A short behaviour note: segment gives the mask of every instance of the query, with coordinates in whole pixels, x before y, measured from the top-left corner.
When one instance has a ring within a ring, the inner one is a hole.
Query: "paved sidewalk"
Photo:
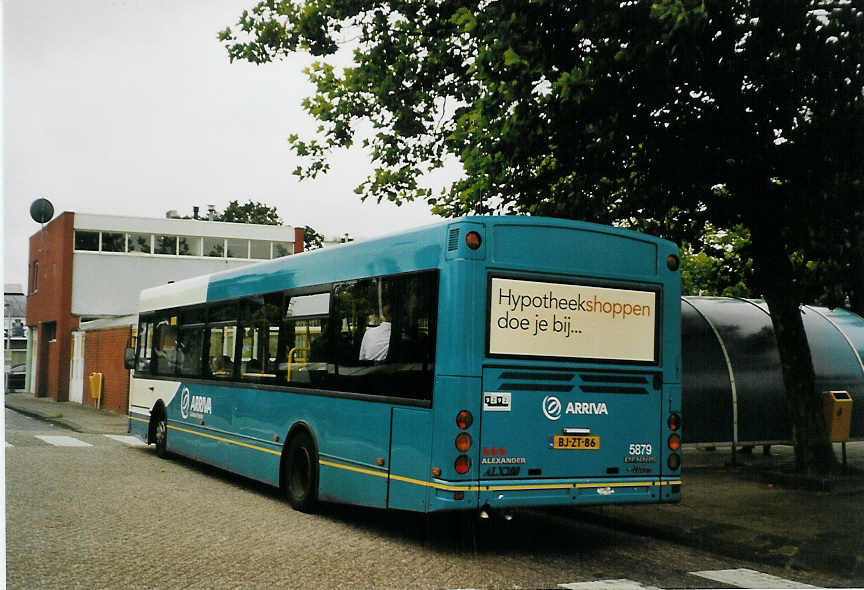
[[[127,432],[128,426],[128,419],[126,415],[107,410],[98,410],[88,407],[76,402],[56,402],[48,397],[35,398],[32,393],[6,393],[5,398],[5,406],[26,415],[68,428],[74,431],[84,433],[115,434],[123,434]]]
[[[683,501],[677,505],[622,505],[581,509],[557,509],[552,512],[664,539],[728,556],[790,568],[823,571],[851,578],[859,587],[864,585],[864,441],[847,444],[850,475],[824,479],[803,478],[792,473],[793,453],[789,446],[774,446],[766,457],[758,447],[751,455],[738,454],[735,466],[730,465],[731,456],[728,448],[710,451],[694,448],[684,448]],[[121,434],[127,431],[127,416],[108,411],[89,408],[71,402],[58,402],[24,393],[11,393],[5,395],[5,405],[13,410],[85,433]],[[840,444],[834,446],[840,459]]]
[[[847,443],[847,463],[850,468],[849,474],[823,478],[810,478],[795,475],[792,471],[794,452],[790,446],[773,446],[769,456],[763,455],[760,447],[750,455],[738,454],[733,467],[729,447],[711,451],[694,448],[684,448],[682,502],[677,505],[620,505],[579,510],[579,517],[589,521],[645,534],[732,557],[794,569],[819,570],[853,578],[858,586],[864,585],[864,442]],[[840,445],[835,444],[838,462],[841,456]]]

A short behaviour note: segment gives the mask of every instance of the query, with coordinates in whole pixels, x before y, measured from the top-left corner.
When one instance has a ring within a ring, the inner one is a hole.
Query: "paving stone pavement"
[[[50,576],[50,564],[72,552],[96,571],[116,571],[118,578],[108,580],[103,587],[174,587],[202,575],[219,581],[220,587],[267,587],[274,579],[286,587],[316,587],[316,572],[324,568],[330,576],[344,574],[344,587],[392,587],[394,563],[400,572],[412,572],[404,586],[422,587],[420,581],[435,578],[440,588],[464,586],[457,569],[466,565],[462,554],[406,550],[400,530],[409,535],[423,524],[412,515],[398,516],[390,528],[364,526],[380,516],[379,512],[338,507],[331,515],[315,517],[289,511],[273,489],[184,461],[159,463],[158,473],[137,463],[154,460],[150,449],[131,448],[110,439],[114,452],[108,457],[98,451],[79,459],[74,473],[66,473],[65,454],[93,449],[58,448],[50,458],[40,455],[39,462],[25,453],[7,453],[7,471],[20,460],[37,467],[22,470],[21,480],[7,487],[7,544],[22,561],[9,561],[10,581],[26,575],[27,587],[76,587]],[[864,585],[864,521],[861,478],[851,478],[853,485],[834,491],[793,490],[752,475],[782,470],[791,460],[789,448],[778,447],[768,456],[740,456],[737,467],[728,466],[728,452],[685,449],[684,500],[680,505],[617,506],[566,512],[567,519],[580,518],[586,527],[601,523],[607,530],[630,531],[724,555],[779,567],[826,572]],[[37,400],[26,394],[7,394],[6,405],[60,424],[73,424],[79,433],[125,434],[126,416]],[[265,507],[262,515],[253,517],[243,511],[244,497],[251,490]],[[860,470],[864,465],[864,442],[850,443],[850,463]],[[505,584],[511,579],[489,563],[483,581]],[[96,535],[86,523],[95,518],[109,533]],[[90,493],[88,479],[99,473],[99,493]],[[285,569],[286,554],[303,567]],[[185,546],[171,546],[171,540],[187,534]],[[42,534],[49,536],[51,551],[46,556]],[[64,473],[61,483],[51,482],[50,473]],[[563,582],[538,576],[538,585]],[[276,537],[261,532],[275,525]],[[362,583],[353,578],[356,571],[364,571]],[[560,515],[553,510],[542,517],[554,519]],[[531,572],[531,558],[521,564]],[[44,525],[32,533],[33,523]],[[164,497],[176,498],[167,506]],[[248,573],[260,570],[260,578]]]

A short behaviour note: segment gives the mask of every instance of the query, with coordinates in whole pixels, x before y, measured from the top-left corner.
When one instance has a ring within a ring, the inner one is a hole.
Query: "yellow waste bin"
[[[90,393],[92,399],[97,400],[100,398],[102,390],[103,374],[99,372],[94,372],[89,375],[90,387]]]
[[[848,441],[850,433],[851,419],[853,401],[849,393],[845,391],[828,391],[823,393],[823,407],[826,426],[829,436],[831,442],[843,442]]]

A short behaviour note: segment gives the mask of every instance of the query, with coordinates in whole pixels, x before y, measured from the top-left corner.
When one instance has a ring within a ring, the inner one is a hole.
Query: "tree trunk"
[[[751,227],[755,276],[757,284],[769,308],[779,351],[786,394],[786,403],[791,425],[795,450],[796,467],[799,472],[825,472],[830,470],[835,460],[832,446],[829,440],[823,414],[821,392],[815,391],[815,378],[811,356],[800,310],[800,291],[796,286],[793,267],[777,226],[772,224],[770,218],[763,217]]]
[[[850,252],[851,264],[851,274],[849,292],[850,307],[852,311],[860,316],[864,317],[864,230],[860,230],[856,232],[853,229],[853,242],[854,246]]]

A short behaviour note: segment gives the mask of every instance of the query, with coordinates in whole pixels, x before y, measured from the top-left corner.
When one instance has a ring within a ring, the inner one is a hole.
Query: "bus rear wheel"
[[[285,457],[284,486],[284,490],[289,502],[294,509],[303,512],[312,512],[317,505],[318,485],[318,461],[313,440],[307,432],[301,431],[296,434],[289,443]]]

